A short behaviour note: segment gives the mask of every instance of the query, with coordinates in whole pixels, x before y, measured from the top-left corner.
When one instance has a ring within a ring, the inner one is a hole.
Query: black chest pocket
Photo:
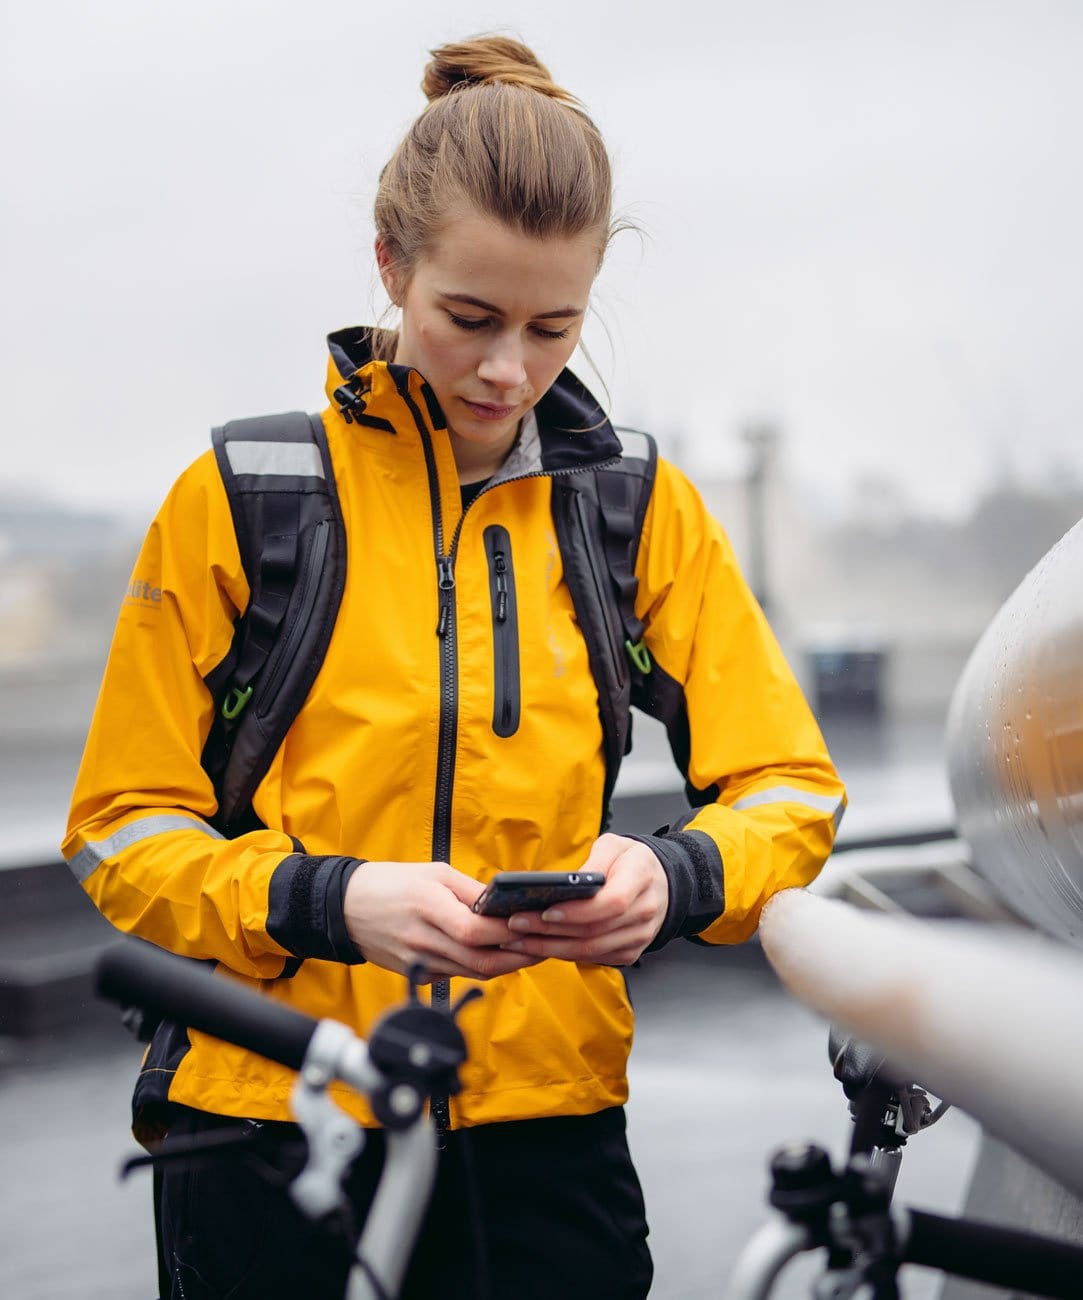
[[[521,703],[519,639],[515,584],[510,535],[501,525],[490,525],[484,531],[484,545],[487,558],[492,621],[494,677],[492,726],[495,734],[503,738],[510,737],[519,729]]]

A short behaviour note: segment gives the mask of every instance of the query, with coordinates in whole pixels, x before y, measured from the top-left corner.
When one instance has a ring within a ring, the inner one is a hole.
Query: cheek
[[[569,339],[544,350],[541,355],[535,357],[529,371],[532,386],[539,394],[548,390],[570,360],[576,345],[576,340]]]
[[[471,365],[471,343],[469,338],[464,338],[462,332],[439,321],[426,321],[418,331],[422,347],[432,369],[439,372],[445,379],[454,377],[456,373]]]

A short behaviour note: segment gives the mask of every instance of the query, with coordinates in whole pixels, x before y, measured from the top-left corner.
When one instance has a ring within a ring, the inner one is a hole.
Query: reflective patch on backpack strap
[[[319,448],[313,444],[266,441],[229,441],[224,446],[234,475],[250,475],[325,478],[324,469]]]

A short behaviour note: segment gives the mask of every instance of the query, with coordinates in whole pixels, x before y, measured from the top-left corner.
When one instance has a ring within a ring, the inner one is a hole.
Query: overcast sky
[[[5,0],[2,23],[3,311],[4,487],[131,513],[151,512],[176,474],[208,445],[208,427],[234,417],[321,405],[326,333],[382,310],[371,263],[371,205],[378,170],[424,101],[417,86],[430,46],[495,28],[524,38],[600,123],[615,159],[619,204],[647,233],[620,239],[598,284],[590,337],[618,419],[681,438],[681,457],[694,472],[740,470],[739,428],[750,419],[777,418],[784,430],[787,469],[817,510],[836,506],[869,476],[892,481],[921,509],[956,514],[1008,468],[1036,482],[1083,476],[1083,6],[1074,0],[763,0],[592,5],[584,0],[415,3],[95,0]]]

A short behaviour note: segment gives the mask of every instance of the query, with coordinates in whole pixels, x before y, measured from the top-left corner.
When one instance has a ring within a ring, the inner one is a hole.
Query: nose
[[[504,393],[524,387],[528,382],[521,340],[509,334],[493,339],[484,354],[478,366],[478,377],[487,384]]]

